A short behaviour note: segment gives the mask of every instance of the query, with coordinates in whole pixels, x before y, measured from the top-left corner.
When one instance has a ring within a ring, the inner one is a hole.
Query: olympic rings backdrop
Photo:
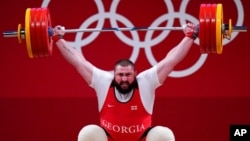
[[[98,123],[98,114],[94,90],[90,88],[72,66],[67,63],[54,45],[52,57],[28,59],[25,42],[19,45],[16,38],[6,38],[0,37],[0,63],[1,67],[0,80],[0,133],[3,140],[52,140],[76,140],[78,132],[82,126],[92,123]],[[232,39],[223,41],[224,47],[222,55],[210,54],[200,54],[198,38],[187,56],[174,70],[164,84],[157,91],[156,103],[154,113],[154,124],[159,124],[170,127],[174,132],[178,140],[229,140],[229,124],[250,124],[250,70],[249,61],[250,49],[248,44],[250,31],[241,33],[233,33]],[[0,2],[0,16],[1,20],[0,31],[16,30],[19,23],[24,26],[26,8],[41,7],[49,7],[53,26],[62,25],[69,29],[76,28],[154,26],[181,26],[188,22],[199,23],[199,9],[201,1],[197,0],[156,0],[83,0],[66,1],[52,0],[6,0]],[[117,60],[123,58],[128,58],[135,62],[137,71],[140,72],[153,66],[167,54],[169,50],[179,43],[184,36],[182,31],[135,31],[131,32],[109,32],[75,33],[66,34],[64,38],[74,47],[78,50],[92,63],[100,68],[110,71]],[[228,23],[230,17],[234,25],[244,25],[249,26],[250,21],[249,8],[250,2],[246,0],[207,0],[201,3],[223,3],[224,23]]]

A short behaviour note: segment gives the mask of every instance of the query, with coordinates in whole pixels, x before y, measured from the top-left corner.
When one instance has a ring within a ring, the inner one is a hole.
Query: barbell
[[[52,39],[53,31],[51,21],[50,13],[48,8],[27,8],[25,15],[25,28],[23,28],[21,24],[18,24],[17,31],[9,31],[3,32],[3,37],[17,37],[19,43],[22,43],[22,40],[25,39],[27,51],[30,58],[38,57],[51,56],[53,43]],[[200,49],[201,53],[212,53],[221,54],[223,49],[223,39],[231,39],[232,32],[247,32],[247,26],[232,26],[232,21],[233,20],[229,19],[229,23],[223,23],[223,8],[222,4],[201,4],[199,14],[199,39]],[[65,33],[86,32],[99,32],[120,31],[159,30],[183,30],[184,26],[180,27],[125,27],[121,28],[117,27],[105,28],[99,28],[77,29],[65,29]]]

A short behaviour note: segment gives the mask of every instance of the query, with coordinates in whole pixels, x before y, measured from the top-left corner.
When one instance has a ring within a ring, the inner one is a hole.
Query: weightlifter
[[[78,141],[174,141],[175,139],[173,132],[169,128],[161,126],[152,126],[151,121],[151,116],[153,112],[153,108],[155,96],[155,89],[162,85],[169,74],[180,61],[182,61],[189,51],[195,39],[198,35],[198,27],[191,23],[188,23],[183,29],[185,36],[177,46],[171,49],[167,55],[156,65],[149,69],[137,74],[134,63],[127,59],[120,59],[114,66],[114,72],[112,73],[103,70],[93,65],[78,51],[72,47],[63,39],[63,35],[65,34],[63,26],[56,26],[53,30],[54,33],[52,37],[53,40],[56,44],[61,53],[68,62],[74,66],[90,87],[94,89],[96,93],[98,101],[98,106],[100,114],[100,125],[88,125],[82,128],[78,136]]]

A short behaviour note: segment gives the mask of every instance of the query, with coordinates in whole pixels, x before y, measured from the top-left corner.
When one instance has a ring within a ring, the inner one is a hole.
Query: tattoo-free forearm
[[[166,59],[171,61],[174,68],[174,66],[175,66],[182,61],[189,51],[193,43],[193,39],[186,37],[182,39],[182,41],[167,54]]]
[[[170,50],[170,51],[166,56],[166,57],[161,60],[157,65],[157,70],[158,76],[160,83],[163,83],[167,77],[169,75],[176,65],[182,61],[189,51],[193,43],[193,39],[192,39],[188,37],[184,37],[182,41],[175,47]]]

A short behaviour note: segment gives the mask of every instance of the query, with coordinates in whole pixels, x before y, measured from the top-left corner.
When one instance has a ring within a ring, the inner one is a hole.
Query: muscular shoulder
[[[93,87],[95,87],[99,85],[110,85],[110,84],[113,79],[113,77],[114,77],[112,72],[107,71],[94,67],[93,72],[93,74],[90,86]]]
[[[106,71],[100,69],[95,67],[93,70],[93,74],[92,79],[90,85],[95,91],[97,96],[98,102],[99,111],[101,110],[103,105],[111,83],[114,77],[112,72]]]
[[[157,71],[156,67],[153,67],[140,73],[137,77],[138,85],[141,98],[143,104],[148,113],[152,114],[154,102],[155,96],[155,89],[159,86],[161,85],[158,78]]]
[[[159,84],[160,83],[158,77],[157,73],[157,69],[156,67],[152,67],[152,68],[146,70],[138,74],[137,78],[138,84],[140,81],[144,81],[142,82],[146,81],[146,82]]]

